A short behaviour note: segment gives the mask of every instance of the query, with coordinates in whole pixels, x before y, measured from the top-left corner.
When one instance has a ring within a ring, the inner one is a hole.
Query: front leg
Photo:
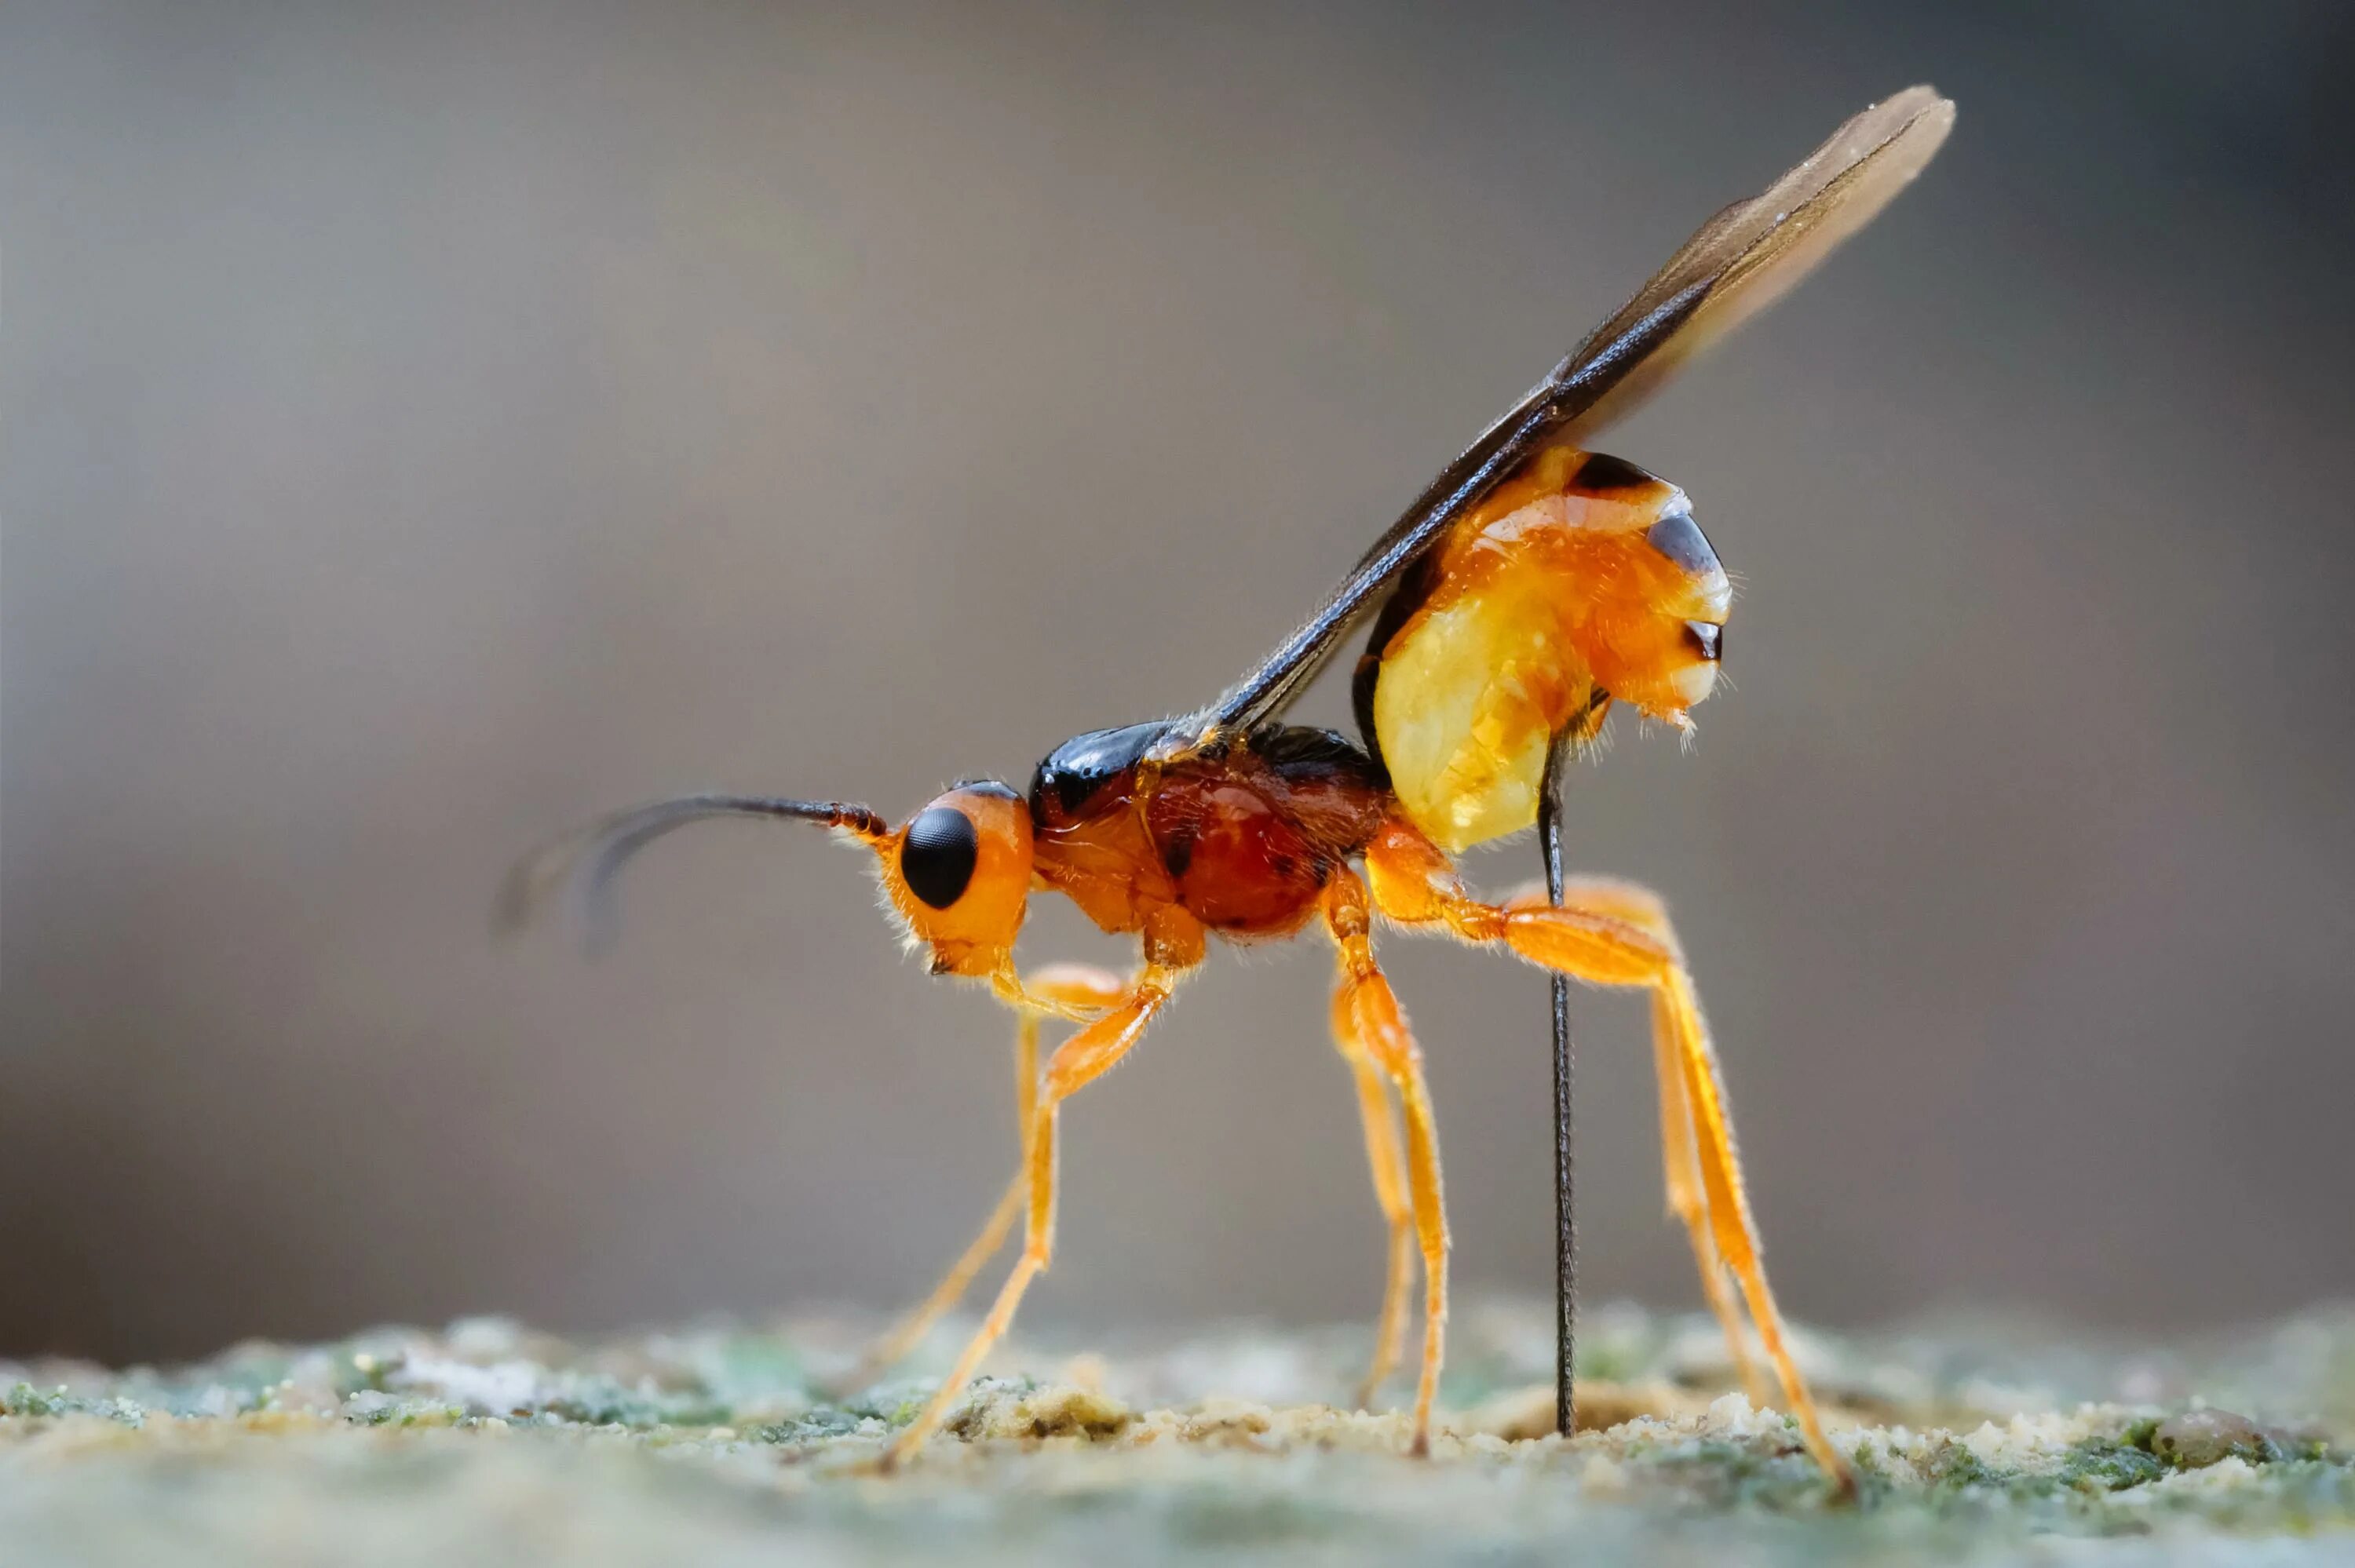
[[[941,1317],[961,1299],[979,1268],[999,1249],[1020,1212],[1027,1183],[1026,1171],[1020,1165],[980,1233],[929,1295],[866,1351],[843,1386],[859,1388],[905,1356]],[[1060,1009],[1088,1009],[1092,1013],[1118,1003],[1128,994],[1127,985],[1109,972],[1087,964],[1058,963],[1041,967],[1018,982],[1019,994]],[[1016,1083],[1018,1148],[1027,1155],[1037,1098],[1039,1033],[1045,1007],[1017,1001]]]
[[[880,1467],[888,1471],[914,1456],[943,1421],[992,1347],[1003,1337],[1031,1281],[1047,1268],[1051,1259],[1056,1201],[1057,1131],[1060,1102],[1118,1063],[1135,1044],[1171,993],[1178,972],[1150,961],[1124,1001],[1066,1041],[1050,1058],[1037,1098],[1023,1162],[1027,1197],[1026,1246],[983,1324],[922,1412],[882,1457]]]

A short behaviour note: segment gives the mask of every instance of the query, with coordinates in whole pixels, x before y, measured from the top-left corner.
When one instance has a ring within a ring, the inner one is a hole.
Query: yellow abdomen
[[[1451,854],[1534,823],[1550,736],[1584,705],[1585,682],[1539,607],[1510,601],[1522,596],[1469,595],[1421,619],[1383,657],[1373,704],[1375,728],[1393,789],[1412,821]]]
[[[1680,725],[1713,681],[1717,639],[1695,634],[1721,626],[1731,592],[1723,572],[1689,517],[1681,491],[1616,460],[1561,447],[1541,452],[1455,526],[1382,617],[1359,673],[1359,713],[1409,820],[1451,854],[1534,824],[1550,736],[1575,720],[1599,725],[1609,701],[1627,701],[1647,715]]]

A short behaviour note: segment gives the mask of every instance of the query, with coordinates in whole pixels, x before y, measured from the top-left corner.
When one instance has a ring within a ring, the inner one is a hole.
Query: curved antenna
[[[865,805],[699,792],[624,809],[572,828],[525,855],[504,877],[492,911],[495,929],[506,934],[533,923],[552,905],[563,903],[581,927],[583,947],[593,956],[610,948],[617,930],[613,888],[621,870],[633,855],[655,840],[690,823],[716,817],[741,816],[805,821],[845,832],[871,846],[889,835],[884,820]]]

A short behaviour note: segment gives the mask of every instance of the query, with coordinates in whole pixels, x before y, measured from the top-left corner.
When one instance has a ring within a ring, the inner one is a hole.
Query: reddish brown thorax
[[[1371,759],[1345,737],[1326,730],[1267,726],[1234,745],[1154,770],[1143,767],[1144,753],[1167,726],[1156,723],[1094,732],[1064,744],[1040,765],[1030,789],[1036,875],[1041,885],[1065,894],[1108,933],[1146,929],[1159,912],[1170,908],[1233,940],[1288,936],[1309,919],[1332,872],[1360,851],[1392,808],[1390,794]]]

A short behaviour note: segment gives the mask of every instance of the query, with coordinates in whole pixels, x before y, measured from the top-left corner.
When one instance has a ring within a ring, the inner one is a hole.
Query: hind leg
[[[1660,1106],[1666,1189],[1670,1213],[1686,1228],[1707,1300],[1724,1333],[1731,1360],[1753,1404],[1763,1409],[1773,1403],[1764,1380],[1751,1353],[1726,1267],[1716,1245],[1689,1097],[1685,1087],[1678,1023],[1665,998],[1656,990],[1649,1005]],[[1565,884],[1564,905],[1618,918],[1649,932],[1672,952],[1678,947],[1660,899],[1647,889],[1605,878],[1571,878]]]
[[[1787,1349],[1782,1319],[1768,1284],[1739,1165],[1717,1059],[1682,953],[1655,895],[1623,884],[1587,880],[1566,888],[1563,905],[1553,906],[1538,895],[1496,906],[1466,895],[1450,863],[1421,834],[1398,822],[1379,833],[1365,853],[1376,905],[1385,916],[1404,923],[1442,925],[1465,941],[1501,945],[1537,965],[1595,984],[1645,988],[1652,996],[1656,1025],[1665,1028],[1673,1070],[1663,1081],[1664,1106],[1672,1085],[1682,1093],[1709,1248],[1738,1279],[1790,1409],[1812,1454],[1846,1490],[1854,1490],[1853,1474],[1824,1433],[1814,1401]],[[1696,1229],[1705,1286],[1713,1271]],[[1672,1201],[1678,1159],[1673,1138],[1669,1156]]]

